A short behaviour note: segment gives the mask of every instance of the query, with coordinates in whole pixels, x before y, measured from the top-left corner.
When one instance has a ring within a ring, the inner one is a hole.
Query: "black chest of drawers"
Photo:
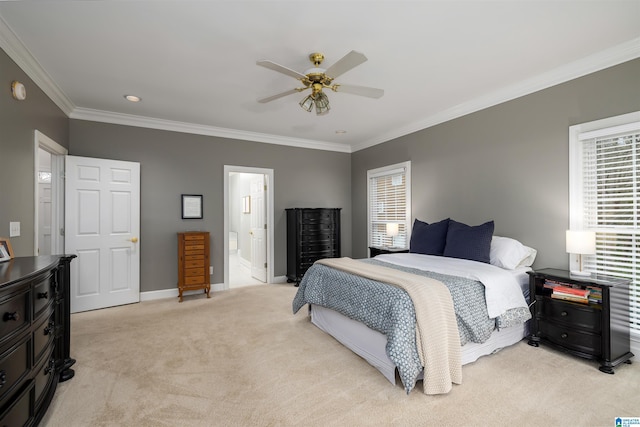
[[[336,258],[341,256],[340,223],[340,214],[341,208],[292,208],[286,209],[287,225],[287,281],[298,284],[310,266],[319,259],[326,258]]]
[[[74,256],[19,257],[0,264],[0,426],[28,426],[37,425],[44,415],[54,394],[58,382],[68,380],[74,375],[70,367],[76,361],[69,357],[69,263]]]
[[[629,281],[608,276],[596,275],[582,277],[571,275],[568,271],[553,269],[544,269],[530,272],[530,293],[532,301],[531,310],[532,316],[529,340],[529,344],[536,347],[541,342],[580,357],[597,360],[602,364],[599,368],[602,372],[614,374],[613,368],[623,362],[628,362],[633,355],[630,351],[629,306]],[[590,292],[588,301],[571,301],[572,297],[555,290],[555,286],[561,286],[579,290],[586,290]]]

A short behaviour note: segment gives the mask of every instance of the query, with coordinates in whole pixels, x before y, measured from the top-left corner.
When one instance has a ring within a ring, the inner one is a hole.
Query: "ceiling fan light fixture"
[[[266,98],[258,99],[259,103],[266,103],[283,97],[293,93],[311,89],[312,93],[299,102],[300,107],[309,113],[315,105],[317,115],[323,115],[328,113],[330,109],[328,97],[323,93],[323,89],[330,89],[336,92],[340,86],[342,92],[373,98],[379,98],[384,94],[384,90],[354,85],[339,85],[333,83],[334,79],[366,61],[366,56],[359,52],[351,51],[326,69],[320,67],[324,59],[324,55],[320,53],[313,53],[308,56],[314,67],[307,70],[304,74],[267,60],[259,60],[256,64],[292,77],[302,83],[304,87],[297,88],[288,90]]]
[[[323,92],[319,92],[316,96],[315,100],[316,112],[317,115],[323,115],[328,113],[330,109],[328,97]]]
[[[310,113],[312,109],[314,104],[314,100],[312,96],[313,95],[308,95],[298,104],[302,107],[301,108]]]

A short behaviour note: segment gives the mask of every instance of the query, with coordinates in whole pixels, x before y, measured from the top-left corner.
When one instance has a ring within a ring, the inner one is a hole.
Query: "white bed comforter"
[[[400,254],[388,254],[378,255],[376,259],[385,262],[401,266],[471,279],[481,281],[485,288],[485,296],[489,317],[494,318],[501,315],[510,309],[521,307],[526,309],[527,305],[520,286],[512,274],[501,268],[488,264],[462,259],[411,253],[402,253]]]

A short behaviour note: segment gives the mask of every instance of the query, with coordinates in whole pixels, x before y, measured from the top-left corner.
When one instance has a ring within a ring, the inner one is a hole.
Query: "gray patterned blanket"
[[[422,369],[416,346],[416,323],[413,302],[404,290],[379,282],[350,274],[315,263],[303,277],[292,305],[294,314],[307,303],[320,305],[337,311],[346,316],[363,323],[372,329],[384,334],[387,338],[387,353],[396,366],[405,389],[409,393],[413,388]],[[495,327],[504,327],[526,321],[531,317],[528,309],[513,309],[496,319],[490,319],[487,311],[482,283],[474,280],[398,266],[373,259],[359,261],[380,265],[439,280],[450,290],[454,306],[461,344],[469,342],[483,343],[488,339]]]

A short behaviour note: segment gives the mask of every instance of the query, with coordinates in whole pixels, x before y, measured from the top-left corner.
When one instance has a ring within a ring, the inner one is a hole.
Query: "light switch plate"
[[[8,237],[16,237],[20,236],[20,222],[10,222],[10,236]]]

